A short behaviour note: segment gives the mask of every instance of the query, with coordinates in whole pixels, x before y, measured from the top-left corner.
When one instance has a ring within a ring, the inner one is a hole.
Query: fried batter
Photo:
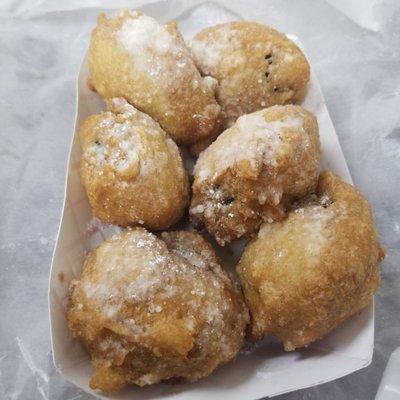
[[[370,301],[379,284],[380,274],[379,262],[384,258],[384,253],[378,242],[370,206],[367,201],[357,189],[343,181],[331,172],[323,172],[320,177],[316,195],[303,201],[282,221],[262,226],[257,236],[246,248],[237,268],[251,316],[250,335],[255,339],[259,339],[265,334],[272,333],[281,341],[287,351],[307,345],[323,337],[345,320],[365,307]]]
[[[89,65],[92,83],[96,90],[103,98],[124,97],[133,105],[156,120],[167,133],[177,142],[183,144],[191,143],[213,134],[219,127],[220,106],[216,102],[214,95],[216,81],[210,77],[201,77],[175,23],[170,23],[165,26],[159,25],[154,19],[140,13],[126,11],[109,20],[103,13],[99,16],[97,25],[92,34],[89,51]]]
[[[198,226],[204,226],[216,239],[221,245],[255,231],[263,221],[281,219],[285,214],[285,207],[288,202],[301,197],[314,189],[317,181],[320,156],[320,148],[317,121],[313,115],[299,106],[287,105],[273,107],[240,117],[234,125],[223,133],[205,150],[200,154],[194,169],[193,194],[190,211],[192,222]]]
[[[203,75],[211,76],[218,81],[217,94],[217,100],[222,107],[223,112],[224,128],[230,127],[238,117],[270,106],[296,103],[301,101],[305,96],[310,74],[309,64],[300,49],[289,39],[283,34],[265,25],[246,21],[235,21],[214,26],[204,29],[195,36],[191,43],[191,50],[196,63]]]
[[[109,111],[87,117],[80,129],[80,138],[83,151],[81,163],[81,176],[94,214],[102,221],[123,226],[140,224],[151,229],[166,229],[180,219],[188,202],[188,178],[177,146],[166,134],[155,121],[145,114],[137,110],[122,99],[113,99],[108,101]]]
[[[243,344],[245,326],[248,322],[248,312],[240,292],[221,268],[211,247],[199,234],[192,232],[165,232],[159,238],[142,228],[129,229],[108,239],[87,256],[80,279],[71,283],[68,316],[70,330],[85,344],[91,357],[94,371],[90,386],[108,393],[115,392],[130,383],[142,386],[175,379],[195,381],[210,374],[216,367],[233,359]]]

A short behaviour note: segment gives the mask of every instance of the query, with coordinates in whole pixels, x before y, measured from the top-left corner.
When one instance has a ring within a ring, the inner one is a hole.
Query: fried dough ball
[[[199,234],[192,232],[173,232],[163,233],[160,238],[142,228],[129,228],[104,242],[95,250],[90,253],[85,261],[80,279],[71,283],[68,313],[69,326],[75,337],[81,339],[90,354],[94,371],[90,386],[108,393],[116,392],[130,383],[142,386],[170,380],[182,379],[189,381],[195,381],[210,374],[218,366],[228,362],[235,357],[243,344],[245,327],[248,322],[248,312],[240,292],[219,265],[212,248]]]
[[[215,100],[214,93],[216,82],[212,77],[201,77],[175,23],[170,23],[165,26],[159,25],[156,20],[140,13],[126,11],[109,20],[103,13],[99,16],[96,28],[93,30],[89,50],[89,65],[92,83],[95,89],[103,98],[124,97],[133,105],[156,120],[167,133],[178,143],[192,143],[213,133],[219,126],[220,107]]]
[[[283,34],[265,25],[246,21],[236,21],[217,25],[202,30],[195,36],[190,45],[195,61],[202,74],[207,76],[211,76],[218,81],[217,94],[217,100],[222,107],[225,128],[230,127],[239,116],[256,111],[269,106],[296,103],[304,98],[310,75],[309,64],[300,49],[289,39]]]
[[[282,221],[262,226],[257,236],[246,248],[237,268],[251,316],[250,335],[255,339],[260,339],[264,334],[271,333],[283,342],[285,350],[289,351],[309,344],[323,337],[344,321],[368,305],[379,285],[380,275],[379,263],[384,258],[384,253],[378,242],[370,206],[367,201],[357,189],[343,181],[331,172],[323,172],[320,177],[316,195],[303,201]]]
[[[188,177],[178,147],[166,134],[155,121],[145,114],[139,111],[122,99],[118,98],[107,101],[109,111],[87,117],[80,129],[80,139],[83,152],[81,162],[81,175],[94,215],[105,222],[123,226],[140,224],[151,229],[163,229],[169,227],[180,219],[188,202]]]
[[[317,121],[313,115],[299,106],[287,105],[273,107],[240,117],[232,127],[224,132],[205,150],[200,154],[194,169],[193,194],[190,211],[192,222],[198,226],[204,226],[215,238],[220,245],[255,231],[263,221],[280,219],[284,217],[286,204],[294,199],[300,198],[315,188],[318,177],[320,149]]]

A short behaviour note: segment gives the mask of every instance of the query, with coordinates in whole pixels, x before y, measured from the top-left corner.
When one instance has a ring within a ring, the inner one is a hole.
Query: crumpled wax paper
[[[89,34],[99,12],[118,8],[135,7],[145,2],[123,0],[107,1],[3,0],[0,5],[0,166],[0,186],[2,190],[0,203],[0,398],[8,400],[24,399],[35,400],[72,400],[93,399],[62,379],[55,371],[51,360],[47,299],[48,273],[64,195],[65,171],[74,118],[75,104],[75,81],[80,62],[88,44]],[[373,399],[389,356],[400,343],[400,208],[398,204],[400,196],[400,1],[291,0],[228,0],[225,6],[245,16],[250,9],[269,20],[271,25],[283,31],[296,34],[303,43],[320,83],[354,181],[372,203],[381,240],[387,251],[387,257],[383,264],[381,289],[376,296],[376,330],[374,359],[369,367],[339,380],[309,389],[277,397],[277,399]],[[199,17],[210,8],[198,9]]]

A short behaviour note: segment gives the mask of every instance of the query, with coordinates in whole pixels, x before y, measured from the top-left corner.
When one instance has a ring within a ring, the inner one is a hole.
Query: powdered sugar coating
[[[150,52],[153,50],[161,54],[165,54],[169,52],[177,53],[178,51],[171,35],[168,31],[165,26],[159,25],[156,20],[145,15],[140,15],[136,14],[134,19],[129,19],[125,20],[120,30],[116,32],[117,38],[126,49],[131,52],[141,51]]]
[[[181,75],[190,73],[187,67],[187,63],[186,50],[181,44],[177,36],[173,35],[165,25],[161,25],[154,19],[145,15],[137,15],[132,18],[126,18],[119,30],[115,32],[116,39],[121,46],[134,57],[135,67],[142,71],[146,71],[153,77],[159,80],[161,87],[167,84],[165,78],[172,78],[168,84],[173,84],[172,76],[162,73],[171,66],[169,66],[169,56],[176,57],[176,78]],[[175,78],[175,83],[180,82]]]
[[[320,253],[322,248],[330,244],[331,237],[328,234],[327,224],[335,218],[338,223],[338,217],[332,209],[319,204],[311,205],[307,204],[303,207],[297,208],[293,211],[295,215],[294,223],[302,224],[302,228],[304,237],[303,249],[309,258],[309,262],[318,262]],[[261,240],[268,240],[268,236],[273,235],[275,230],[274,229],[273,224],[263,224],[257,236]],[[283,223],[280,232],[281,235],[290,234],[291,230],[293,229],[291,223]],[[282,249],[276,255],[277,258],[281,257],[286,250]]]
[[[72,283],[69,320],[72,331],[88,345],[95,370],[92,386],[107,391],[111,391],[110,380],[122,387],[122,382],[146,385],[174,377],[180,377],[193,381],[207,375],[220,364],[228,361],[236,355],[243,343],[244,329],[248,319],[248,315],[240,294],[218,264],[216,257],[211,248],[197,233],[187,232],[166,233],[161,236],[165,242],[142,228],[124,230],[121,234],[114,235],[88,256],[80,280]]]
[[[234,134],[230,131],[223,132],[223,135],[229,136],[229,147],[214,146],[215,152],[213,155],[215,162],[211,166],[208,161],[207,157],[200,157],[196,165],[195,173],[196,177],[200,182],[207,179],[213,179],[217,176],[223,173],[230,167],[248,161],[250,169],[257,169],[257,164],[261,159],[262,165],[276,167],[278,162],[278,158],[284,145],[282,138],[282,130],[287,129],[294,129],[304,132],[302,118],[295,116],[286,116],[280,120],[266,121],[264,117],[264,110],[240,117],[236,123]],[[308,147],[310,139],[305,133],[302,138],[304,148]]]
[[[203,40],[202,41],[201,34],[196,35],[194,39],[189,42],[189,46],[195,57],[195,58],[201,67],[203,72],[208,75],[216,75],[216,69],[226,53],[237,51],[241,45],[235,29],[229,24],[222,25],[216,32],[214,40],[211,42]]]

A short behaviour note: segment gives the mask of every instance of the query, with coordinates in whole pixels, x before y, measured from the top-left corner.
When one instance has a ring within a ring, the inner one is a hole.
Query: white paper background
[[[82,399],[89,398],[61,379],[54,371],[49,352],[49,332],[46,295],[49,264],[62,203],[65,168],[74,112],[74,81],[82,54],[87,44],[88,33],[99,10],[92,1],[52,2],[5,1],[0,4],[0,35],[1,145],[0,150],[2,195],[0,199],[1,280],[0,299],[2,314],[0,329],[0,399]],[[254,11],[269,18],[271,24],[282,30],[296,33],[304,44],[318,76],[355,182],[372,201],[382,240],[389,253],[384,265],[384,278],[377,300],[377,323],[374,362],[369,368],[336,382],[282,397],[286,399],[355,399],[373,399],[388,355],[399,343],[400,280],[398,276],[400,233],[400,213],[397,204],[400,197],[400,82],[399,27],[400,5],[396,0],[357,9],[356,16],[361,17],[365,8],[369,10],[368,18],[354,21],[323,1],[253,1],[239,2],[231,0],[229,7]],[[131,2],[117,1],[112,6],[131,5]]]

